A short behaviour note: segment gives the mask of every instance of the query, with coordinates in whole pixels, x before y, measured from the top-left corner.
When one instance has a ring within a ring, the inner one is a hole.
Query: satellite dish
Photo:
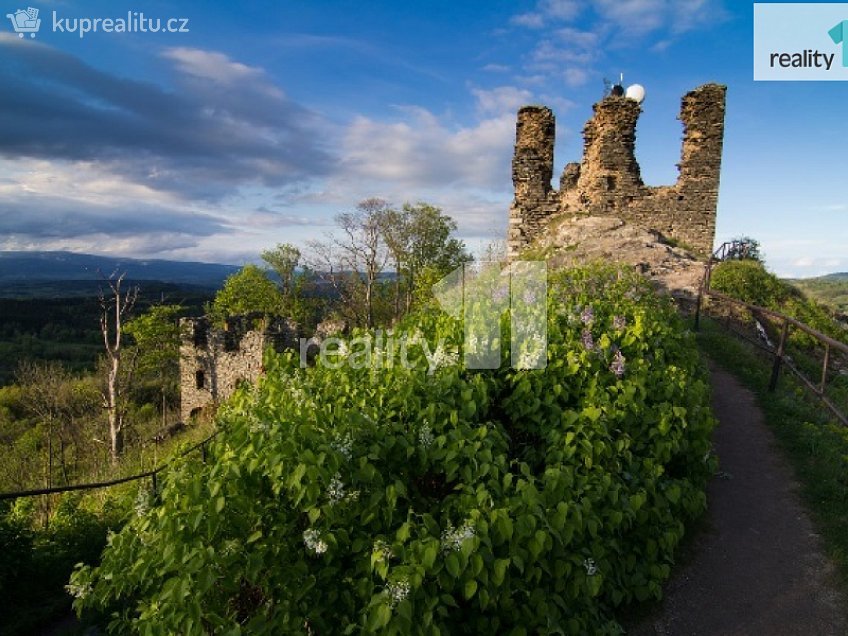
[[[626,89],[625,95],[626,97],[635,101],[638,103],[642,103],[645,98],[646,93],[644,87],[638,84],[633,84]]]

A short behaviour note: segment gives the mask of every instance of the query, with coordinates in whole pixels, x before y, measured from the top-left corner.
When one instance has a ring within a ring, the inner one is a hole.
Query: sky
[[[283,241],[302,246],[334,229],[333,217],[371,196],[397,204],[426,200],[457,220],[460,235],[473,251],[504,237],[512,188],[510,167],[517,109],[528,102],[549,105],[558,117],[554,182],[567,162],[581,160],[583,126],[604,90],[604,78],[644,85],[647,95],[637,129],[637,154],[646,184],[663,185],[676,181],[682,129],[677,117],[683,93],[712,81],[728,85],[726,127],[715,244],[743,234],[759,239],[769,267],[780,275],[801,277],[848,270],[848,201],[845,194],[848,83],[837,82],[765,82],[753,80],[753,4],[734,0],[585,0],[358,2],[313,0],[253,2],[89,2],[32,0],[44,22],[36,37],[18,38],[6,17],[0,29],[0,250],[54,250],[240,264],[255,261],[260,251]],[[123,18],[134,11],[189,32],[70,33],[75,18]],[[0,0],[0,17],[30,5],[23,1]]]

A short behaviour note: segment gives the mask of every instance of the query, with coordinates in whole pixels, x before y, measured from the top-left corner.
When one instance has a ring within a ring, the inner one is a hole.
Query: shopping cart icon
[[[20,38],[24,38],[24,34],[29,33],[31,38],[34,38],[40,27],[41,21],[39,17],[39,10],[29,6],[26,10],[18,10],[13,14],[7,14],[6,17],[10,19],[14,30]]]

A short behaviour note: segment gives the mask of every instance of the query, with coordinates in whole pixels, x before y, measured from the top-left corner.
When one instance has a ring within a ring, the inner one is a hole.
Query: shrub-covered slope
[[[449,349],[460,347],[461,325],[436,311],[413,316],[399,329],[434,344],[445,338],[437,369],[430,374],[420,345],[409,347],[410,369],[398,364],[400,352],[357,370],[341,355],[336,370],[320,365],[302,370],[293,354],[266,359],[266,377],[253,390],[243,390],[221,411],[219,423],[225,428],[205,462],[187,458],[171,474],[162,492],[110,541],[99,566],[80,568],[71,579],[78,609],[111,608],[115,632],[295,634],[618,633],[614,608],[633,600],[658,597],[686,523],[705,509],[704,485],[712,469],[709,436],[713,423],[703,371],[692,339],[667,301],[656,296],[638,275],[612,270],[582,269],[556,275],[548,288],[548,367],[543,370],[510,370],[506,351],[499,371],[472,371],[455,364]]]

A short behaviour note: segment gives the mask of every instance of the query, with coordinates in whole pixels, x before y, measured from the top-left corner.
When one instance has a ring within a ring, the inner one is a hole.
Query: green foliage
[[[152,305],[146,312],[127,322],[123,327],[124,332],[132,337],[135,345],[136,363],[135,382],[132,388],[136,394],[139,383],[156,388],[160,396],[168,396],[172,402],[178,400],[180,335],[179,318],[186,312],[182,305]]]
[[[254,265],[247,265],[238,272],[228,277],[222,288],[216,295],[212,305],[212,314],[217,318],[254,313],[269,315],[279,314],[282,306],[282,296],[274,284],[260,268]]]
[[[289,298],[294,292],[294,286],[296,274],[296,269],[299,263],[301,256],[300,250],[296,247],[287,243],[285,244],[278,244],[274,249],[261,251],[260,256],[277,275],[280,282],[280,289],[284,299]]]
[[[713,271],[711,281],[712,289],[743,301],[783,313],[826,335],[848,343],[848,332],[835,321],[832,311],[814,300],[806,299],[798,289],[767,271],[761,262],[753,260],[737,260],[720,263]],[[794,331],[792,335],[793,343],[809,348],[815,345],[815,339],[799,331]]]
[[[461,324],[433,310],[409,317],[394,335],[411,334],[407,365],[400,364],[400,348],[384,345],[367,366],[361,351],[337,352],[335,364],[301,369],[294,354],[266,357],[266,376],[253,390],[240,390],[218,415],[225,431],[213,445],[207,463],[187,457],[167,478],[159,504],[140,512],[111,542],[97,567],[81,567],[71,577],[78,610],[114,611],[114,633],[340,633],[435,634],[621,633],[613,611],[627,602],[659,597],[686,523],[705,510],[704,484],[714,468],[709,439],[712,424],[704,373],[692,340],[668,301],[656,297],[646,282],[631,272],[597,269],[565,273],[550,282],[548,304],[549,365],[543,370],[472,371],[450,363],[461,344]],[[441,353],[437,367],[426,364],[423,341]],[[503,323],[502,342],[509,342],[508,324]]]
[[[64,586],[76,562],[94,560],[106,544],[108,532],[119,527],[127,512],[109,501],[95,512],[82,505],[82,498],[79,494],[62,496],[49,525],[35,530],[33,500],[20,500],[13,506],[4,503],[0,508],[0,548],[4,557],[0,561],[0,632],[10,636],[36,633],[45,622],[67,612],[70,605]]]
[[[763,259],[759,241],[744,235],[732,239],[732,245],[726,254],[726,258],[738,260],[751,260],[762,263]]]
[[[749,303],[776,310],[792,295],[792,289],[774,275],[767,271],[762,263],[754,260],[731,260],[720,264],[712,271],[711,284],[712,289]]]

